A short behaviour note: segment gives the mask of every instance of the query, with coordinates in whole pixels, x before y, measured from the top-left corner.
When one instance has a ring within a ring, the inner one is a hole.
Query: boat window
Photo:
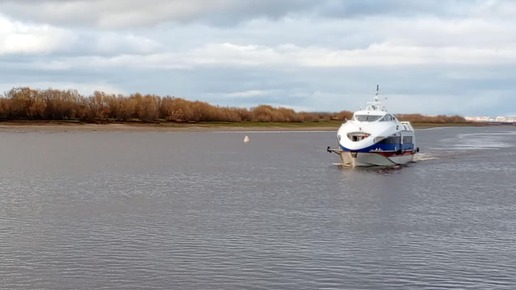
[[[355,120],[362,122],[373,122],[381,118],[381,116],[379,115],[356,115],[354,116]]]
[[[411,136],[404,136],[403,139],[403,143],[406,144],[412,144],[413,142],[413,137]]]
[[[367,133],[359,132],[356,132],[352,133],[348,133],[347,135],[350,140],[354,142],[360,141],[369,137],[370,135]]]
[[[393,136],[386,138],[379,142],[381,144],[399,144],[401,143],[401,139],[400,136]]]
[[[385,115],[380,121],[391,121],[393,120],[393,116],[389,114]]]

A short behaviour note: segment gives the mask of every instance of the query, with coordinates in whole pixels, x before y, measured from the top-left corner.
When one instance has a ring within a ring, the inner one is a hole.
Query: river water
[[[478,289],[516,289],[516,126],[471,128],[436,128],[416,131],[420,151],[417,162],[397,169],[354,169],[337,167],[338,156],[325,152],[326,145],[336,146],[335,132],[0,132],[0,289],[419,289],[473,288]],[[241,141],[248,134],[252,142],[246,144]]]

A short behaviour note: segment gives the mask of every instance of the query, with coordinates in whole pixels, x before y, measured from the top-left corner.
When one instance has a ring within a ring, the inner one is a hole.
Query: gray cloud
[[[46,1],[23,0],[19,1],[3,1],[0,5],[1,11],[23,21],[32,21],[57,25],[84,26],[96,26],[107,29],[128,28],[157,25],[161,23],[187,23],[198,22],[210,24],[229,25],[260,17],[277,19],[293,12],[309,9],[316,5],[313,1],[301,0],[285,0],[281,1],[267,0],[258,1],[248,0],[213,0],[209,1],[199,0],[149,0],[145,1],[135,0],[118,0],[102,1],[80,0],[50,0]]]
[[[266,18],[275,20],[288,16],[330,17],[343,19],[348,18],[380,16],[396,16],[409,17],[428,16],[447,17],[461,16],[476,12],[476,8],[480,6],[484,10],[506,10],[506,1],[494,1],[481,5],[484,1],[464,0],[457,0],[453,1],[441,0],[412,1],[396,0],[349,0],[345,1],[333,0],[310,1],[306,0],[263,0],[259,1],[249,0],[186,0],[117,0],[103,1],[81,0],[7,0],[0,3],[1,11],[23,21],[31,21],[56,25],[85,26],[96,26],[106,29],[129,28],[138,28],[144,26],[153,26],[165,23],[200,23],[228,26],[248,21],[258,18]],[[480,2],[479,5],[472,5],[472,2]]]
[[[419,112],[433,114],[511,114],[516,112],[512,72],[516,64],[516,23],[510,13],[516,12],[516,3],[509,1],[441,1],[437,0],[421,1],[293,1],[192,0],[188,1],[121,1],[38,1],[0,1],[0,73],[5,76],[0,83],[0,92],[16,86],[27,85],[42,88],[76,88],[85,94],[98,90],[126,93],[138,92],[177,96],[206,101],[221,105],[252,106],[265,103],[315,111],[336,111],[356,108],[369,99],[376,84],[380,84],[389,98],[388,105],[393,111],[402,113]]]

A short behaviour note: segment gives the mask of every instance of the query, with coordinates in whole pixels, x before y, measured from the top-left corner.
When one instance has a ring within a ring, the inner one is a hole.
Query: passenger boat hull
[[[343,166],[356,167],[381,166],[388,166],[403,165],[409,163],[413,161],[415,152],[411,151],[407,151],[403,153],[389,152],[360,152],[340,151],[340,155],[341,161]]]

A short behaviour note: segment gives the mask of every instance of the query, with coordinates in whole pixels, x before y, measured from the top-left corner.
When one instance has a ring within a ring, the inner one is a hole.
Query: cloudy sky
[[[328,111],[355,110],[372,97],[378,83],[389,109],[395,113],[482,115],[516,115],[516,1],[506,0],[262,0],[0,0],[0,92],[5,92],[14,87],[27,86],[34,88],[76,89],[86,96],[97,90],[112,93],[132,94],[136,92],[175,96],[225,106],[252,107],[263,103],[309,111]]]

